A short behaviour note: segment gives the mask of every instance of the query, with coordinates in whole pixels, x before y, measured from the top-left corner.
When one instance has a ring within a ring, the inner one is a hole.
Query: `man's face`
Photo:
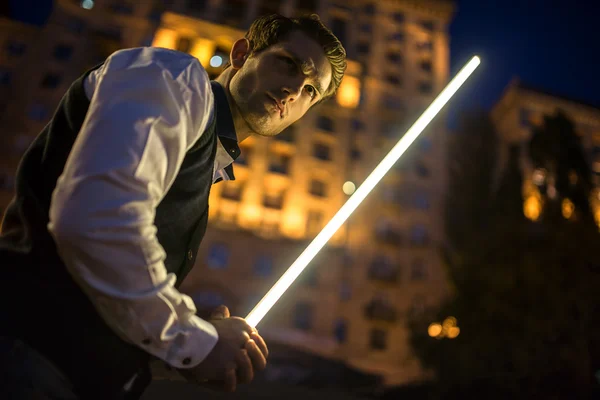
[[[332,68],[320,45],[301,31],[294,31],[283,41],[247,58],[242,66],[231,79],[229,89],[241,116],[253,133],[263,136],[275,136],[299,119],[315,104],[322,98],[331,81]]]

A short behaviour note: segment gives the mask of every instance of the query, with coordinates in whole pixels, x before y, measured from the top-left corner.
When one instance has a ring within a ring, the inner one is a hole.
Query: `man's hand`
[[[209,355],[196,367],[189,369],[181,369],[180,372],[187,380],[199,383],[206,387],[231,392],[235,390],[238,383],[248,383],[253,380],[255,371],[262,371],[266,366],[266,360],[268,356],[268,349],[263,339],[254,328],[248,325],[244,319],[237,317],[230,317],[229,309],[223,305],[214,310],[209,320],[215,327],[219,336],[219,340]]]

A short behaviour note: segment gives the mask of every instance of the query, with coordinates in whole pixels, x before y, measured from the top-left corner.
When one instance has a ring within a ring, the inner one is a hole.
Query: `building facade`
[[[18,37],[25,49],[8,61],[0,58],[0,67],[11,71],[6,85],[0,68],[3,139],[6,146],[6,175],[8,181],[23,150],[41,129],[72,80],[119,48],[147,45],[183,50],[197,57],[212,78],[221,72],[233,42],[241,37],[256,16],[276,12],[289,16],[315,11],[345,44],[349,59],[348,72],[334,100],[322,104],[276,138],[250,138],[242,143],[242,155],[235,165],[236,180],[215,185],[211,191],[209,227],[195,266],[181,289],[193,296],[201,312],[224,302],[236,314],[244,316],[347,200],[353,187],[360,184],[446,84],[449,78],[449,49],[448,26],[454,10],[452,2],[443,0],[348,1],[320,0],[232,0],[149,2],[123,1],[59,0],[47,25],[39,29],[15,24],[0,28],[7,47]],[[437,245],[443,241],[442,204],[445,182],[445,120],[438,117],[354,213],[258,327],[270,342],[284,344],[345,363],[353,368],[382,376],[389,386],[423,378],[423,372],[408,346],[407,318],[440,301],[447,289]],[[22,36],[13,34],[20,29],[28,32]]]
[[[493,109],[491,115],[502,142],[501,155],[506,158],[508,146],[515,144],[525,146],[530,140],[533,128],[542,124],[545,116],[552,115],[561,110],[574,124],[587,156],[587,163],[591,166],[595,188],[591,196],[591,203],[597,223],[600,227],[600,108],[529,86],[522,83],[518,79],[514,79],[507,87],[503,95]],[[534,170],[524,148],[521,152],[524,175],[524,213],[530,220],[537,220],[541,214],[543,206],[543,200],[537,187],[545,181],[544,171]],[[568,198],[563,201],[563,214],[567,217],[572,214],[572,210],[568,203]]]

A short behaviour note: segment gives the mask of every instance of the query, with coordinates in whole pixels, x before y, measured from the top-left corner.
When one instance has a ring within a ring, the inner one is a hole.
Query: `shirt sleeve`
[[[93,82],[93,93],[87,115],[53,193],[48,228],[56,243],[58,251],[69,272],[89,297],[104,320],[119,336],[177,368],[190,368],[201,362],[217,343],[218,335],[213,325],[195,315],[196,309],[192,299],[175,289],[176,275],[167,273],[164,263],[166,255],[156,236],[155,209],[173,183],[186,153],[200,136],[212,118],[213,97],[208,76],[197,60],[185,54],[162,49],[138,48],[115,52],[96,73]]]

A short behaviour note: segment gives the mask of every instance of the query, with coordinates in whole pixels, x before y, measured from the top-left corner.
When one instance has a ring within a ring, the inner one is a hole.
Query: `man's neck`
[[[240,143],[248,137],[252,135],[252,133],[245,120],[241,116],[237,107],[231,95],[229,87],[230,81],[234,74],[233,68],[229,67],[219,75],[215,80],[217,82],[224,88],[232,115],[238,143]]]

